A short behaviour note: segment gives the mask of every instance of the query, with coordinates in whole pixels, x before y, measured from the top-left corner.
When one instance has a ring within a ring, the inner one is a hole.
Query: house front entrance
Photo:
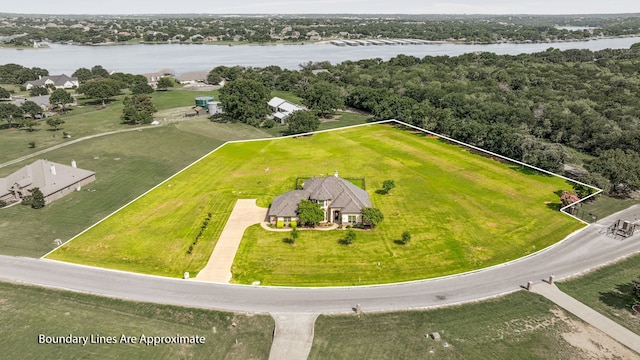
[[[335,223],[341,223],[341,213],[340,211],[336,211],[334,212],[333,221]]]

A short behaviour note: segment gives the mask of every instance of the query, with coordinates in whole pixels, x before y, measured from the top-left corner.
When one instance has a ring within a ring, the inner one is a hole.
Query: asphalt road
[[[476,272],[436,279],[407,283],[364,287],[300,288],[266,287],[208,283],[191,280],[171,279],[88,267],[40,259],[0,256],[0,279],[133,300],[223,310],[259,313],[275,312],[286,313],[349,313],[360,303],[363,312],[428,308],[486,299],[518,290],[529,281],[539,282],[553,274],[557,280],[581,273],[635,253],[640,252],[640,233],[625,239],[611,237],[605,234],[606,229],[615,219],[640,220],[640,206],[637,205],[591,225],[554,246],[529,257]]]

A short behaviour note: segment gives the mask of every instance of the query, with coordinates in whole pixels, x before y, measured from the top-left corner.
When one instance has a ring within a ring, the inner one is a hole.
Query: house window
[[[284,222],[286,223],[290,223],[291,221],[291,217],[284,217]]]
[[[356,223],[357,219],[358,218],[354,215],[349,215],[348,218],[348,222],[351,223]]]

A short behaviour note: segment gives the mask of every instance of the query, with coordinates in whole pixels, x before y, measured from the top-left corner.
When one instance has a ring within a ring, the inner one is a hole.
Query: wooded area
[[[561,172],[566,163],[587,170],[578,180],[596,185],[615,195],[625,196],[640,188],[640,72],[640,44],[627,49],[598,51],[549,49],[543,52],[513,56],[488,53],[472,53],[455,57],[443,56],[419,58],[402,54],[385,62],[378,58],[358,61],[347,61],[340,64],[318,63],[303,64],[301,71],[283,70],[275,66],[259,69],[216,67],[211,73],[230,79],[257,79],[270,89],[293,92],[303,99],[320,96],[319,89],[328,94],[340,94],[348,107],[371,113],[373,121],[394,118],[554,172]]]

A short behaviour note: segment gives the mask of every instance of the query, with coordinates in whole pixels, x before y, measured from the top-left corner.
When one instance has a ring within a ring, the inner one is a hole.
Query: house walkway
[[[231,270],[232,264],[245,230],[251,225],[263,222],[266,216],[268,209],[256,206],[256,199],[238,199],[219,238],[211,256],[206,266],[200,271],[196,277],[197,280],[212,282],[228,283],[232,277]]]
[[[553,284],[542,283],[534,285],[531,289],[532,292],[542,295],[556,304],[598,329],[632,350],[640,354],[640,336],[631,331],[589,307],[563,292]]]

